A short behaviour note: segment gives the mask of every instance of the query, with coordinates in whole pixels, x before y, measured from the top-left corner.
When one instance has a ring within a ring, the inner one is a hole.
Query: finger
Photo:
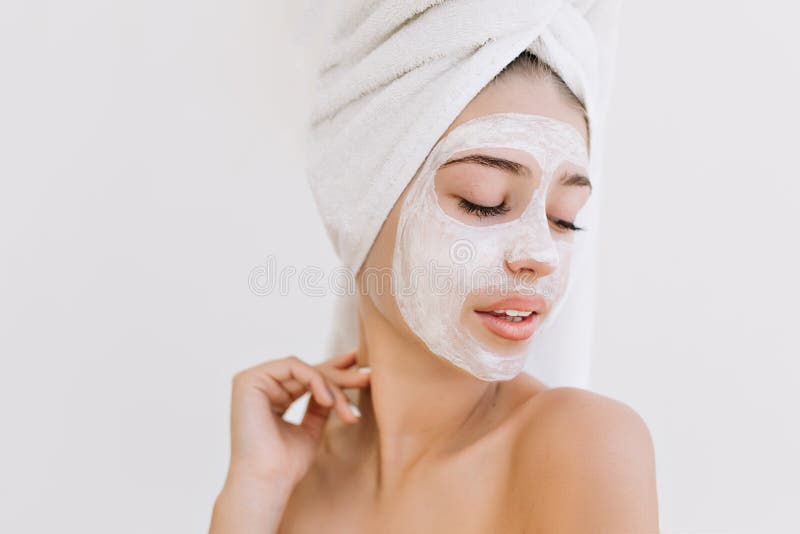
[[[309,400],[305,413],[301,422],[300,426],[304,428],[312,435],[315,440],[320,438],[324,430],[324,427],[328,419],[332,406],[324,406],[317,402],[316,398],[312,395]]]
[[[367,387],[370,383],[370,375],[358,371],[358,369],[327,369],[323,372],[329,380],[343,388],[362,388]]]
[[[336,400],[335,409],[337,414],[341,420],[347,423],[355,423],[360,419],[353,412],[350,406],[350,401],[340,388],[335,383],[328,382],[328,384],[333,393]]]
[[[292,378],[282,381],[281,385],[292,397],[295,400],[307,392],[307,387],[298,381]]]
[[[322,364],[331,367],[343,369],[352,366],[356,362],[357,356],[356,350],[333,357]]]
[[[334,398],[328,395],[321,372],[316,368],[303,361],[293,354],[280,359],[267,361],[244,370],[239,375],[250,380],[263,381],[265,376],[271,377],[292,395],[294,401],[309,389],[322,405],[333,406]]]
[[[268,375],[264,375],[264,380],[255,384],[255,387],[264,393],[268,397],[272,410],[278,414],[282,415],[295,400],[275,379]]]
[[[308,388],[319,403],[324,406],[331,406],[335,399],[330,396],[323,374],[316,368],[294,356],[286,358],[287,366],[280,370],[287,373],[283,375],[285,381],[292,378],[304,385]]]
[[[306,386],[290,376],[290,377],[280,381],[280,386],[287,391],[292,397],[294,401],[309,390]],[[282,376],[287,376],[284,374],[274,372],[270,373],[269,369],[275,366],[275,364],[284,360],[285,359],[267,362],[267,366],[264,367],[268,375],[275,377]],[[257,366],[250,369],[256,372],[262,371],[261,366]]]
[[[290,404],[293,400],[288,392],[272,377],[268,374],[247,372],[237,375],[234,380],[234,396],[238,393],[246,394],[246,390],[252,388],[264,395],[267,399],[271,407],[276,408],[274,411]]]
[[[309,389],[322,405],[333,405],[334,399],[328,395],[325,389],[323,378],[319,371],[295,356],[291,355],[281,359],[269,361],[245,370],[242,375],[263,381],[266,376],[271,377],[280,384],[287,382],[297,382],[303,386],[303,393]]]

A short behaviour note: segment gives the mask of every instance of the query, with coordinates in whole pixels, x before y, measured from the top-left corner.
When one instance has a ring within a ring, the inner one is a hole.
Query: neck
[[[401,334],[376,310],[368,297],[362,296],[360,308],[360,329],[357,365],[371,367],[371,381],[368,389],[358,391],[357,405],[363,415],[357,429],[360,450],[365,451],[363,467],[374,471],[377,492],[386,492],[401,483],[425,459],[444,454],[458,444],[474,427],[473,422],[483,420],[496,400],[501,382],[484,382],[429,351],[420,341],[407,333]]]

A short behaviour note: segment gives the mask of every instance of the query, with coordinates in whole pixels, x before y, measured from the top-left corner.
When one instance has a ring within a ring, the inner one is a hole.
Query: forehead
[[[588,167],[588,155],[583,136],[571,124],[552,118],[538,115],[518,113],[496,113],[478,117],[459,124],[449,131],[439,140],[432,154],[435,169],[453,153],[478,148],[509,148],[525,151],[534,157],[545,172],[549,171],[566,161],[580,167]]]

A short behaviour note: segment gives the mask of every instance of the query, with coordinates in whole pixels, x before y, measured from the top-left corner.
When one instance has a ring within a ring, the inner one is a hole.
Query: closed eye
[[[480,218],[503,215],[511,209],[506,205],[504,200],[501,204],[494,206],[484,206],[476,204],[461,198],[458,205],[461,209],[470,214],[475,215]],[[575,226],[573,222],[553,217],[548,217],[548,219],[561,229],[569,231],[578,231],[585,230],[585,228]]]
[[[499,216],[507,213],[511,209],[505,204],[505,200],[496,206],[484,206],[472,203],[462,198],[459,201],[459,207],[467,213],[474,215],[480,218],[492,216]]]
[[[574,223],[557,218],[549,217],[552,222],[561,228],[572,231],[576,231],[585,230],[585,227],[578,227],[574,225]]]

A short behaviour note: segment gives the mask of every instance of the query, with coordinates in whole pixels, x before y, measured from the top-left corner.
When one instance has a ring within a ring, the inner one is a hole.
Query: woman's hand
[[[369,386],[370,377],[353,366],[356,360],[355,351],[337,356],[315,366],[309,364],[294,356],[269,361],[240,372],[234,376],[231,409],[231,459],[227,482],[246,480],[261,483],[280,481],[288,488],[293,488],[305,475],[312,464],[331,408],[335,409],[340,419],[350,424],[359,421],[342,389]],[[305,416],[299,426],[283,420],[282,416],[292,403],[309,390],[311,394]]]
[[[335,357],[315,366],[309,365],[295,356],[269,361],[241,372],[234,376],[231,409],[231,461],[224,487],[216,499],[209,529],[209,534],[233,534],[257,532],[272,533],[277,531],[285,506],[294,487],[304,476],[312,464],[331,408],[335,409],[342,420],[351,424],[358,420],[341,388],[369,386],[369,375],[350,368],[357,360],[354,352]],[[293,402],[310,389],[311,394],[305,416],[299,426],[283,420],[283,414]]]

